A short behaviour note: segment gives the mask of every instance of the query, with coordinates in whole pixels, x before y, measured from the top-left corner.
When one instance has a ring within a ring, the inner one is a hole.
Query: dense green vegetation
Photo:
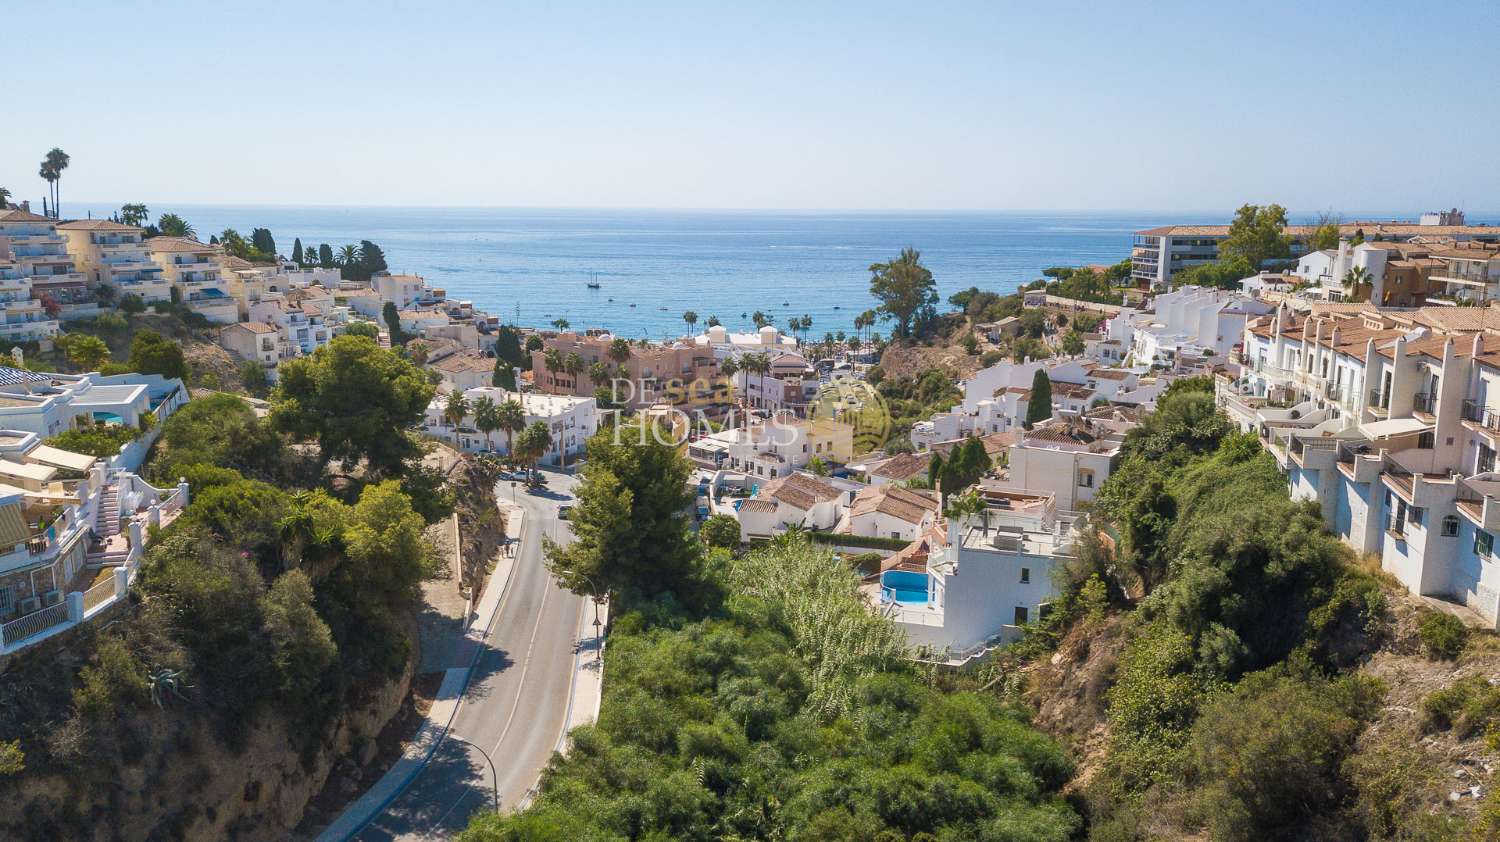
[[[574,730],[569,755],[555,757],[544,774],[539,796],[527,811],[509,816],[479,815],[460,838],[465,840],[788,839],[831,840],[1066,840],[1078,825],[1078,816],[1054,794],[1072,769],[1055,743],[1028,726],[1024,715],[987,694],[935,690],[901,656],[903,644],[895,628],[869,611],[857,596],[854,577],[828,553],[792,536],[737,558],[721,550],[698,557],[687,596],[666,580],[649,599],[643,586],[614,623],[605,659],[606,691],[599,723]]]
[[[890,435],[891,440],[905,440],[914,422],[929,418],[935,413],[948,410],[962,398],[950,372],[942,369],[931,369],[917,379],[906,377],[882,377],[875,383],[878,393],[884,401],[891,418],[892,427]]]
[[[1411,747],[1360,739],[1385,702],[1385,686],[1352,670],[1389,635],[1389,609],[1379,582],[1350,563],[1348,551],[1324,529],[1317,510],[1288,499],[1284,478],[1253,437],[1233,432],[1214,406],[1208,378],[1180,380],[1160,399],[1158,410],[1129,434],[1116,470],[1100,490],[1092,517],[1115,541],[1083,540],[1076,566],[1067,571],[1058,610],[1017,650],[1021,658],[1050,655],[1047,644],[1073,625],[1087,633],[1112,609],[1125,640],[1104,698],[1108,737],[1098,769],[1082,791],[1092,840],[1432,839],[1469,840],[1468,829],[1395,802],[1417,792]],[[1500,708],[1485,682],[1471,682],[1427,701],[1431,728],[1463,727],[1482,734]],[[1462,643],[1451,622],[1429,618],[1423,623],[1435,657],[1449,657]]]
[[[65,431],[49,438],[46,444],[73,452],[90,455],[103,459],[107,459],[116,456],[122,447],[140,437],[142,433],[138,428],[122,425],[93,424],[89,426]]]
[[[331,478],[318,469],[327,461],[312,448],[297,445],[235,396],[217,394],[193,400],[169,419],[144,473],[164,485],[186,476],[191,484],[190,504],[167,527],[154,530],[134,590],[134,607],[106,626],[85,625],[69,643],[69,658],[27,651],[9,666],[6,704],[0,712],[0,759],[9,775],[61,773],[100,784],[153,749],[145,741],[162,726],[187,733],[193,719],[205,721],[224,743],[204,750],[237,752],[255,726],[278,721],[307,758],[323,744],[329,719],[402,671],[413,646],[409,636],[418,583],[429,570],[423,516],[407,492],[416,465],[396,466],[393,477]],[[49,839],[86,836],[91,818],[49,808],[35,811],[34,830]],[[360,356],[346,361],[400,379],[389,361]],[[75,435],[102,434],[96,427]]]

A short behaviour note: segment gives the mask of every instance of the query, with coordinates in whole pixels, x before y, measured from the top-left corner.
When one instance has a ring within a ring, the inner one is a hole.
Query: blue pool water
[[[901,604],[916,604],[925,605],[928,601],[928,578],[927,574],[904,571],[887,571],[881,577],[882,591],[882,600],[887,602],[894,601]]]

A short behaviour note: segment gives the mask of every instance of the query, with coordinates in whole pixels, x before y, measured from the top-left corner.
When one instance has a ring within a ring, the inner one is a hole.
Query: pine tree
[[[291,260],[299,266],[305,268],[303,248],[299,238],[295,238],[291,256]]]

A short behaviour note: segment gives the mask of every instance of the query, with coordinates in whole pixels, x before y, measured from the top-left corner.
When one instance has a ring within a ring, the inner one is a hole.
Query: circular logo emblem
[[[892,430],[890,413],[883,399],[875,388],[864,381],[839,375],[820,387],[814,400],[808,407],[807,415],[810,420],[833,420],[850,426],[853,430],[853,453],[857,456],[872,452],[884,446]]]

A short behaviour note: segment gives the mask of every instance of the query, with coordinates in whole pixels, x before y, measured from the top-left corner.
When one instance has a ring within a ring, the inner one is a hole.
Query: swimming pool
[[[924,573],[892,570],[884,573],[881,578],[881,601],[889,602],[893,601],[902,604],[914,604],[925,605],[928,601],[928,576]]]

